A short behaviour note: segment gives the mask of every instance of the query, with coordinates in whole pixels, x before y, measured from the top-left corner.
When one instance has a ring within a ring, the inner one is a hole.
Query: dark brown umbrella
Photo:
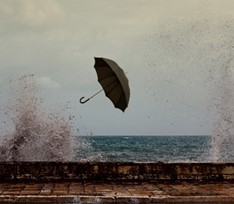
[[[104,88],[92,96],[84,101],[83,102],[84,97],[80,98],[80,103],[84,103],[86,102],[95,96],[99,93],[104,90],[106,96],[111,100],[115,107],[120,109],[124,112],[128,105],[130,96],[130,91],[129,87],[128,80],[123,70],[119,67],[117,63],[112,60],[104,58],[96,58],[95,56],[95,62],[94,67],[97,73],[98,80],[101,85]]]

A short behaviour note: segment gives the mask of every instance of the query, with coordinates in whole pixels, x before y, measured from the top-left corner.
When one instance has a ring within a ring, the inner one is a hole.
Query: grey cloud
[[[19,1],[15,0],[11,0],[7,1],[1,0],[0,11],[0,15],[1,19],[0,24],[2,29],[0,33],[8,35],[12,35],[19,34],[19,32],[39,32],[43,29],[52,29],[57,26],[63,21],[64,13],[62,9],[59,5],[55,0],[46,1],[46,0],[37,1],[23,0]]]

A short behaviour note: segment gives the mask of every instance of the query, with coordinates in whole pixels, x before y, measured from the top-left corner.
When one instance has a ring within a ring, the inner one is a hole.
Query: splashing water
[[[230,58],[225,65],[222,71],[222,75],[219,86],[221,90],[221,98],[220,98],[217,106],[218,114],[218,118],[214,126],[212,137],[211,160],[215,162],[219,161],[220,162],[229,162],[234,160],[234,147],[233,149],[234,143],[234,82],[233,57]]]
[[[39,87],[35,79],[32,75],[24,75],[16,80],[10,82],[10,97],[5,101],[7,103],[1,112],[4,111],[4,122],[2,122],[5,126],[6,132],[1,133],[0,160],[3,161],[67,161],[72,160],[73,154],[73,147],[72,126],[70,120],[62,116],[58,113],[47,110],[43,105],[43,100],[37,97],[37,94]]]

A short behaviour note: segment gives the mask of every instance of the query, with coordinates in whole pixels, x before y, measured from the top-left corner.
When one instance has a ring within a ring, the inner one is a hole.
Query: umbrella
[[[128,80],[123,70],[119,67],[117,63],[112,60],[104,58],[96,58],[95,56],[95,62],[94,67],[97,73],[98,81],[101,85],[103,89],[99,91],[92,96],[85,100],[84,101],[84,97],[80,98],[80,103],[85,103],[98,94],[102,91],[104,90],[105,94],[112,102],[115,107],[120,109],[124,112],[128,105],[130,96],[130,91],[129,87]]]

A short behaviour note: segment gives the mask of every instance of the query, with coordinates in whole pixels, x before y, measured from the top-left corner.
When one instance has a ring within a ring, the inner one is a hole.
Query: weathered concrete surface
[[[69,203],[122,203],[120,204],[129,203],[207,203],[234,203],[234,182],[206,183],[197,183],[179,182],[173,183],[169,182],[155,183],[146,182],[134,183],[107,182],[103,183],[95,182],[44,182],[38,183],[32,182],[8,183],[0,183],[0,203],[7,202],[24,202],[31,203],[35,202],[38,203],[42,202]]]
[[[34,202],[38,203],[43,202],[72,203],[171,203],[177,203],[181,202],[188,203],[234,203],[234,163],[123,163],[101,162],[92,163],[60,162],[2,162],[0,165],[0,203],[9,202],[25,202],[30,203]]]
[[[192,180],[197,181],[219,181],[234,180],[234,163],[129,163],[107,162],[100,162],[92,163],[86,162],[84,163],[70,162],[3,162],[0,165],[0,181],[15,181],[19,180],[42,181],[62,180],[67,181],[140,181],[157,181],[161,180],[182,181]]]

